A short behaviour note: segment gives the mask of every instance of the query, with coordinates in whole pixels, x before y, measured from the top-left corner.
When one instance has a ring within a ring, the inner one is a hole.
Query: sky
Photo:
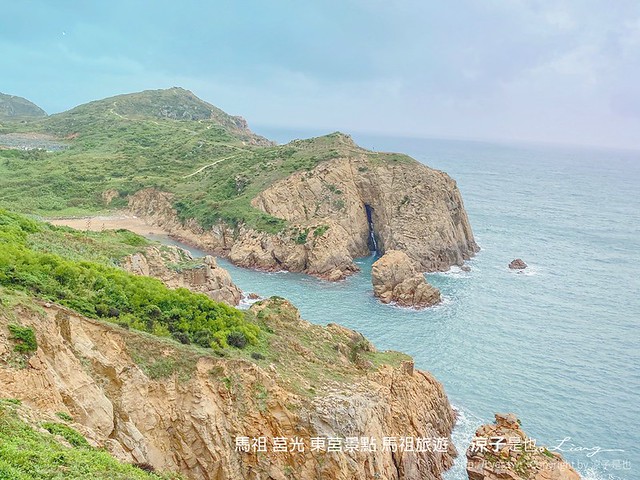
[[[557,143],[640,149],[640,2],[636,0],[305,0],[218,0],[214,1],[112,0],[108,2],[0,0],[0,92],[26,97],[53,114],[88,101],[141,90],[181,86],[228,112],[245,117],[251,126],[367,133],[400,136]]]

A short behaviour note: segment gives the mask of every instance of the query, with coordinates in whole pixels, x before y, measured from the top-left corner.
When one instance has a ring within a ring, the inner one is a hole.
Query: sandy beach
[[[162,235],[168,233],[160,227],[154,226],[149,224],[143,219],[135,216],[124,214],[115,215],[68,218],[63,218],[47,219],[48,222],[54,225],[61,225],[70,227],[79,230],[83,230],[95,231],[125,229],[132,231],[140,235]]]

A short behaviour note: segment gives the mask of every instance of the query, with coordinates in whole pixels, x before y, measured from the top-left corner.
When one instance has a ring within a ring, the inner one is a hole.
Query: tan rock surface
[[[580,476],[570,465],[565,462],[560,454],[550,451],[543,447],[536,446],[521,428],[520,423],[514,414],[495,414],[496,423],[484,425],[478,428],[475,435],[476,439],[467,450],[467,473],[470,480],[580,480]]]
[[[422,308],[434,305],[440,302],[441,298],[439,290],[428,283],[422,273],[417,273],[406,253],[396,250],[390,250],[374,263],[372,267],[372,280],[374,295],[384,303],[394,303],[398,305],[418,308]]]
[[[224,269],[218,266],[213,256],[206,256],[200,265],[190,266],[186,268],[176,268],[180,263],[192,261],[192,256],[187,250],[174,246],[165,246],[159,247],[153,246],[147,248],[144,253],[131,254],[124,258],[121,264],[122,268],[134,274],[150,276],[160,279],[171,288],[185,288],[198,292],[204,293],[214,300],[226,303],[232,306],[238,305],[242,297],[242,292],[233,282],[228,272]]]
[[[64,411],[74,418],[73,425],[95,445],[105,447],[124,461],[148,463],[159,470],[179,470],[192,479],[220,480],[315,479],[441,479],[441,472],[451,465],[455,451],[451,445],[442,452],[389,452],[380,448],[375,452],[311,453],[308,442],[311,436],[387,436],[394,435],[449,438],[455,417],[440,384],[429,374],[403,364],[376,368],[354,361],[354,347],[362,343],[362,336],[342,327],[324,328],[301,320],[297,311],[285,300],[273,300],[257,304],[252,310],[275,331],[274,342],[282,342],[282,351],[259,362],[240,357],[218,358],[202,351],[80,316],[63,307],[51,305],[40,312],[19,306],[10,312],[0,310],[0,380],[0,398],[19,398],[24,405],[45,416]],[[235,437],[303,437],[308,444],[304,453],[259,453],[235,451]],[[39,347],[23,369],[8,360],[13,348],[6,326],[16,320],[35,329]],[[355,351],[356,355],[370,355],[366,349]],[[302,344],[304,337],[318,343]]]

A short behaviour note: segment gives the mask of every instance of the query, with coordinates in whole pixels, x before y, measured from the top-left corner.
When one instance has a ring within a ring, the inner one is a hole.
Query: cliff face
[[[278,234],[270,234],[240,227],[233,229],[223,224],[206,231],[193,222],[180,223],[172,207],[172,195],[150,189],[141,191],[130,198],[129,206],[132,211],[168,228],[174,235],[228,257],[231,261],[242,266],[271,270],[286,270],[303,272],[334,280],[339,279],[357,270],[353,258],[369,255],[370,248],[382,253],[388,250],[403,250],[419,272],[445,270],[455,264],[460,265],[478,251],[457,185],[449,176],[405,157],[395,160],[376,161],[376,157],[370,152],[363,154],[355,146],[353,155],[324,162],[311,170],[297,172],[265,189],[253,199],[252,206],[275,217],[287,220],[291,228]]]
[[[75,419],[74,425],[92,444],[103,446],[123,461],[148,463],[161,470],[178,470],[195,479],[375,479],[439,479],[442,471],[451,465],[455,450],[445,445],[444,452],[384,452],[380,444],[382,436],[438,437],[448,441],[455,417],[441,386],[429,373],[414,370],[411,362],[375,367],[370,359],[377,358],[362,336],[336,325],[323,328],[301,320],[296,310],[284,300],[272,300],[254,306],[254,313],[274,331],[273,348],[281,348],[280,353],[259,361],[237,357],[219,358],[196,349],[79,316],[66,308],[48,304],[37,307],[20,305],[0,311],[0,398],[19,398],[25,405],[43,413],[66,412]],[[307,442],[305,453],[260,453],[235,451],[235,438],[239,436],[258,437],[302,437]],[[335,437],[359,436],[378,437],[379,449],[375,452],[321,453],[309,451],[309,438],[316,435]],[[6,325],[17,322],[35,329],[39,348],[31,355],[18,358]]]

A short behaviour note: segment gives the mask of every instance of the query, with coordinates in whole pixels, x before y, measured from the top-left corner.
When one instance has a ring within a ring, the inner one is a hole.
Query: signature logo
[[[606,449],[599,446],[589,447],[582,446],[576,445],[571,442],[571,437],[565,437],[564,439],[557,441],[559,442],[556,446],[552,447],[547,447],[547,450],[554,452],[575,452],[586,453],[586,456],[590,458],[600,453],[605,452],[624,452],[624,449]]]

